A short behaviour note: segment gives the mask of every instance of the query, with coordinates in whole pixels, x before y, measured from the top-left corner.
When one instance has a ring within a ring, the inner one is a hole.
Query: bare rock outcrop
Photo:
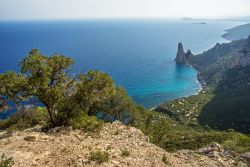
[[[7,132],[0,133],[0,155],[4,154],[9,157],[13,157],[14,163],[14,167],[39,167],[53,167],[57,166],[64,167],[126,167],[162,167],[166,166],[181,167],[199,166],[206,167],[226,167],[235,166],[236,162],[234,160],[221,157],[217,158],[217,157],[210,158],[209,156],[201,154],[195,151],[186,150],[182,150],[175,153],[169,153],[155,145],[149,142],[149,138],[146,136],[139,130],[133,127],[128,127],[119,122],[115,122],[113,123],[107,123],[98,134],[86,133],[79,130],[73,130],[70,128],[55,128],[46,133],[39,131],[39,128],[31,129],[24,131],[11,133],[13,135],[6,135]],[[109,160],[107,162],[101,163],[91,160],[91,152],[97,150],[107,152],[109,156]],[[127,156],[122,155],[122,150],[127,150]]]
[[[249,162],[250,164],[250,152],[246,152],[246,153],[241,154],[241,158],[242,158]]]

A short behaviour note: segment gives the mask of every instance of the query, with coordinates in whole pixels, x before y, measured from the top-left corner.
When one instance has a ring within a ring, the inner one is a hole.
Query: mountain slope
[[[233,129],[243,133],[250,133],[250,58],[250,35],[248,39],[244,39],[223,44],[216,44],[216,46],[209,50],[201,54],[190,57],[189,63],[195,67],[199,72],[200,81],[205,85],[204,89],[197,95],[179,99],[161,105],[156,110],[166,113],[182,123],[188,125],[195,125],[199,126],[200,124],[206,127],[210,127],[221,130]]]
[[[241,40],[230,42],[232,43],[217,44],[211,49],[201,54],[191,57],[189,61],[191,65],[193,65],[199,72],[200,76],[203,80],[205,82],[209,85],[212,86],[216,86],[222,76],[222,74],[226,72],[227,70],[232,68],[238,65],[241,66],[245,66],[250,64],[250,57],[249,53],[250,49],[250,36],[249,38],[245,40]]]
[[[38,131],[40,129],[30,129],[20,132],[16,132],[8,136],[0,135],[0,154],[4,153],[8,156],[12,156],[14,161],[14,166],[22,167],[33,166],[58,166],[62,167],[75,166],[82,166],[86,167],[99,166],[106,166],[113,167],[117,166],[144,167],[148,167],[152,166],[159,167],[167,166],[180,167],[198,166],[209,167],[223,166],[228,167],[245,163],[236,161],[229,152],[225,152],[221,146],[217,144],[213,144],[205,148],[194,151],[183,150],[176,153],[169,153],[162,149],[150,143],[148,137],[144,136],[142,132],[135,128],[125,126],[118,122],[111,124],[106,124],[99,134],[90,134],[68,128],[55,128],[46,133]],[[102,161],[98,161],[101,154],[95,154],[99,149],[99,153],[104,153],[108,156]]]

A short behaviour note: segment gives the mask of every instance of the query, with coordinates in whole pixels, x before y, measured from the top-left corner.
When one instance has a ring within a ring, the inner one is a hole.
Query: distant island
[[[208,24],[205,22],[199,22],[197,23],[191,23],[193,24],[197,24],[204,25]]]
[[[246,23],[246,24],[241,25],[225,30],[225,32],[222,36],[222,38],[232,41],[242,39],[247,39],[250,34],[250,23]],[[223,21],[221,20],[228,21],[245,21],[249,22],[250,18],[250,17],[239,18],[219,19],[196,19],[188,17],[184,17],[180,20],[185,21],[192,21],[192,24],[196,24],[205,25],[207,24],[206,21]]]
[[[193,21],[192,24],[197,24],[204,25],[208,24],[205,22],[204,23],[205,19],[196,19],[188,17],[184,17],[180,20],[185,21]]]
[[[242,22],[249,22],[250,20],[250,16],[242,16],[240,17],[235,17],[223,18],[211,19],[199,18],[185,17],[181,18],[181,20],[188,21],[192,21],[196,20],[197,22],[197,20],[208,21],[227,21]]]

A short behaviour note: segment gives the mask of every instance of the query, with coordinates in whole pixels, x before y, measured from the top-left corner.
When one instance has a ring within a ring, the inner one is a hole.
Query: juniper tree
[[[81,111],[85,112],[89,115],[96,114],[97,111],[101,111],[119,117],[124,112],[128,112],[134,108],[130,107],[133,106],[132,100],[126,94],[125,90],[116,87],[113,80],[108,74],[97,71],[90,71],[86,73],[81,73],[73,77],[70,73],[70,69],[74,62],[72,59],[61,55],[55,54],[51,56],[44,56],[36,49],[32,49],[24,59],[20,61],[19,65],[21,69],[20,73],[13,72],[13,71],[0,74],[0,111],[6,108],[7,101],[11,101],[18,105],[22,104],[25,100],[29,102],[34,100],[38,103],[42,103],[48,112],[50,117],[50,120],[53,125],[57,125],[59,123],[65,123],[69,117],[73,115],[76,116]]]
[[[67,99],[68,95],[68,91],[74,83],[74,79],[70,77],[67,70],[69,69],[74,62],[71,58],[63,57],[65,56],[55,54],[49,57],[43,55],[36,49],[32,49],[29,53],[19,64],[22,73],[8,72],[0,75],[0,95],[3,100],[12,100],[16,104],[18,104],[25,99],[36,99],[44,105],[49,113],[51,122],[52,124],[56,124],[57,106],[62,102]]]
[[[85,74],[80,75],[79,77],[79,81],[76,86],[76,94],[74,95],[77,102],[83,110],[85,110],[89,115],[94,114],[95,114],[96,109],[97,109],[108,99],[110,99],[115,92],[115,86],[114,82],[110,76],[108,74],[97,71],[90,71]]]

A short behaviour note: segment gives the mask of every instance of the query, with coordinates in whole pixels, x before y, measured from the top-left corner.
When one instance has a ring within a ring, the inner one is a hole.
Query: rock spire
[[[187,64],[188,63],[188,59],[192,56],[194,55],[192,53],[189,49],[185,54],[183,46],[181,42],[179,42],[178,45],[178,49],[176,57],[176,59],[175,59],[177,63]]]

